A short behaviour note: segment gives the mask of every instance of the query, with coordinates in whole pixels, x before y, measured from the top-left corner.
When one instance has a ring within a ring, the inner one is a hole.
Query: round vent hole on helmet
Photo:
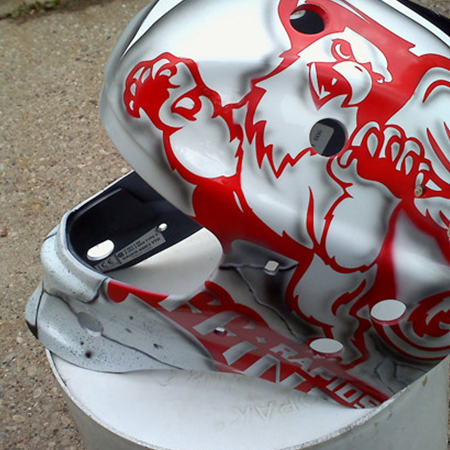
[[[403,318],[405,314],[407,309],[406,305],[402,302],[398,300],[388,299],[389,300],[384,300],[378,303],[371,309],[370,314],[373,320],[377,322],[385,325],[396,324]]]
[[[87,258],[91,261],[99,261],[109,256],[113,253],[115,246],[112,241],[108,239],[90,248],[87,252]]]
[[[316,355],[324,357],[329,358],[337,357],[343,352],[344,348],[342,343],[334,339],[326,338],[321,338],[313,340],[310,344],[310,347]]]
[[[343,125],[335,119],[324,119],[317,122],[311,129],[309,138],[311,147],[319,154],[326,157],[330,157],[335,155],[342,151],[345,146],[347,139],[347,134]]]
[[[86,332],[92,336],[97,337],[101,336],[103,332],[103,326],[101,322],[95,317],[89,314],[84,312],[77,313],[77,318],[80,325]]]
[[[290,17],[290,21],[291,25],[294,29],[300,33],[305,34],[312,35],[320,33],[324,31],[325,27],[325,20],[324,22],[325,13],[322,9],[317,6],[313,5],[302,5],[293,11]]]

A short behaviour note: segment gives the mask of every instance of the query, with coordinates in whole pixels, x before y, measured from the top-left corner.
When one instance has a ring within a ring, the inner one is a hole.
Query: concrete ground
[[[61,0],[59,7],[49,12],[28,14],[17,19],[0,20],[0,319],[0,448],[6,450],[35,449],[80,450],[84,448],[48,366],[43,349],[28,331],[23,316],[26,303],[42,276],[39,251],[43,239],[67,210],[127,172],[129,168],[113,147],[102,128],[98,111],[98,102],[105,62],[119,34],[135,14],[146,5],[147,0]],[[420,0],[422,4],[450,16],[450,0]],[[25,2],[21,0],[0,0],[0,15],[15,10]],[[35,1],[25,0],[30,5]]]

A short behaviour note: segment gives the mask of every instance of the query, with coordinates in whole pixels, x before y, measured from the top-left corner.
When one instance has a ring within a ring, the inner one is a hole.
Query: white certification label
[[[96,269],[102,272],[109,271],[128,263],[138,258],[145,253],[158,247],[166,242],[164,236],[155,227],[151,230],[131,243],[127,246],[113,254],[100,263],[95,266]]]

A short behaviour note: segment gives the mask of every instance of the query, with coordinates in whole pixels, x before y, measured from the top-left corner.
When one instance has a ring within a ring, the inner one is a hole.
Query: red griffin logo
[[[277,12],[291,46],[273,57],[271,70],[266,67],[250,81],[247,94],[238,102],[224,105],[220,94],[202,80],[202,65],[189,58],[166,53],[138,63],[126,79],[124,102],[129,115],[139,120],[149,120],[159,130],[171,169],[193,186],[192,203],[196,220],[217,235],[228,252],[235,240],[253,242],[298,262],[285,286],[283,304],[300,320],[307,321],[316,334],[343,342],[347,352],[326,365],[330,384],[370,358],[366,338],[375,328],[368,311],[385,299],[400,299],[409,309],[400,323],[375,325],[376,332],[400,352],[415,359],[440,359],[448,353],[449,314],[440,312],[449,310],[450,253],[448,233],[450,218],[450,60],[443,55],[421,52],[415,45],[387,29],[345,1],[319,0],[299,6],[296,0],[280,0]],[[311,130],[320,123],[317,140],[341,125],[346,140],[332,155],[323,156],[311,143]],[[422,259],[432,252],[441,275],[432,274],[417,287],[407,252],[417,252]],[[301,357],[270,332],[271,352],[282,364]],[[238,303],[225,289],[211,282],[205,292],[214,291],[223,308],[235,308]],[[310,14],[321,19],[322,29],[305,32],[294,20]],[[298,390],[309,390],[314,383],[309,371],[298,369],[309,384],[299,383]],[[329,395],[331,391],[322,379],[316,384]],[[331,395],[342,403],[356,405],[359,400],[351,401]],[[420,240],[433,250],[421,251]],[[195,325],[181,324],[194,333]],[[205,345],[220,360],[219,353]],[[256,312],[245,311],[256,320]]]

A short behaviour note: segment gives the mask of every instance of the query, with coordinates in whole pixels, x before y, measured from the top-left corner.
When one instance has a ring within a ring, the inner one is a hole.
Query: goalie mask
[[[203,0],[161,1],[151,3],[128,27],[109,59],[101,102],[102,121],[113,142],[136,171],[65,216],[60,227],[44,244],[44,263],[50,268],[29,306],[26,319],[47,347],[74,363],[96,370],[123,371],[165,367],[223,371],[259,377],[304,392],[317,391],[342,404],[354,407],[376,406],[421,376],[450,353],[449,317],[450,279],[450,54],[449,21],[408,1],[326,0]]]

